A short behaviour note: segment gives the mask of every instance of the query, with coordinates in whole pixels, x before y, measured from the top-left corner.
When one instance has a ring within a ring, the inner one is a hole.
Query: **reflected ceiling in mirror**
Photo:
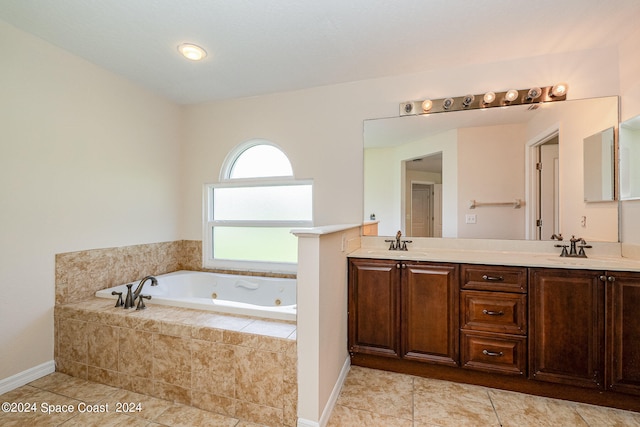
[[[542,104],[523,105],[500,108],[365,120],[364,128],[364,214],[368,222],[375,215],[380,235],[391,236],[401,229],[405,236],[421,237],[426,229],[433,230],[424,237],[437,237],[440,229],[442,237],[548,240],[552,234],[575,235],[594,241],[618,241],[618,207],[616,202],[589,204],[584,203],[583,172],[583,139],[618,123],[618,100],[616,96]],[[438,159],[442,170],[413,171],[417,159]],[[432,187],[431,200],[415,199],[411,189],[419,185]],[[537,165],[543,157],[542,168],[548,173],[545,179],[537,175]],[[431,222],[426,228],[417,223],[416,216],[424,218]],[[545,187],[547,196],[537,197]],[[471,200],[476,202],[476,209],[470,208]],[[523,200],[518,206],[514,200]]]

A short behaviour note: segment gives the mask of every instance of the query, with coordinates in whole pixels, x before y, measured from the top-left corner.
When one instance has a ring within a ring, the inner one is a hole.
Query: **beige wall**
[[[0,380],[51,360],[53,355],[54,261],[56,253],[86,249],[175,240],[179,238],[178,229],[180,202],[179,148],[181,113],[180,108],[126,81],[0,21],[0,51],[4,52],[0,71],[0,222],[0,325]]]
[[[479,207],[475,209],[469,209],[470,199],[479,203],[498,202],[511,202],[517,199],[525,199],[525,154],[524,125],[502,125],[458,129],[458,162],[457,166],[458,180],[458,237],[469,238],[525,239],[525,208],[515,209],[511,207]],[[466,214],[476,214],[476,224],[466,224]],[[488,152],[492,153],[491,158],[485,158]]]

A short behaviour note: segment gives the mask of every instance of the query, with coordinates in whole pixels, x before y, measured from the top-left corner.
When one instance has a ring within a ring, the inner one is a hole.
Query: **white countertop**
[[[499,242],[489,241],[485,248],[480,242],[473,242],[471,250],[448,246],[459,246],[460,242],[453,244],[430,241],[428,245],[414,238],[415,245],[409,244],[408,251],[388,250],[388,244],[379,238],[369,239],[362,238],[362,248],[348,254],[353,258],[364,258],[444,262],[514,266],[557,268],[580,269],[640,272],[640,261],[620,256],[619,244],[612,243],[594,244],[594,248],[586,249],[588,258],[566,257],[559,257],[560,249],[553,246],[558,242],[523,242],[515,247],[510,241],[503,245]]]

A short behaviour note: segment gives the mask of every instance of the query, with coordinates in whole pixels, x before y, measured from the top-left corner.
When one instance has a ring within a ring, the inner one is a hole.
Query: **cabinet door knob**
[[[604,275],[600,275],[599,278],[599,280],[605,282],[607,281],[607,277]]]
[[[493,311],[485,309],[482,310],[483,314],[493,316],[500,316],[504,315],[504,312],[502,311]]]
[[[484,349],[482,353],[485,355],[493,357],[499,357],[503,356],[503,352],[492,352],[486,349]]]
[[[397,269],[400,269],[401,268],[401,264],[399,263],[397,263],[396,266]]]
[[[615,282],[615,280],[616,280],[614,276],[608,276],[607,279],[609,282]]]
[[[482,278],[483,280],[488,281],[502,281],[505,279],[501,276],[495,276],[483,275]]]

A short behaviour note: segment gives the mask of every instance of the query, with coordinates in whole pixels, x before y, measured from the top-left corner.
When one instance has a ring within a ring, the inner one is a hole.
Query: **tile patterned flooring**
[[[94,426],[99,427],[153,427],[160,426],[183,427],[205,426],[220,427],[257,427],[257,425],[192,407],[183,405],[109,386],[80,379],[56,372],[6,393],[0,396],[0,403],[36,403],[36,412],[15,413],[0,411],[0,425],[4,427],[39,427],[43,426],[78,427]],[[116,413],[118,403],[140,403],[140,412],[134,405],[132,413]],[[74,412],[55,412],[56,408],[61,409],[63,405],[73,405]],[[93,413],[85,411],[85,404],[92,408],[104,409],[108,408],[108,412],[99,412]],[[43,403],[47,407],[52,407],[54,413],[49,414],[43,411]]]
[[[640,413],[631,412],[486,388],[381,371],[352,366],[327,427],[373,426],[390,427],[500,426],[511,427],[542,426],[567,427],[640,427]],[[190,427],[201,426],[255,427],[258,425],[187,406],[80,379],[59,373],[53,373],[0,396],[0,402],[37,403],[37,411],[30,413],[0,412],[0,423],[3,427],[78,426],[110,427],[115,426],[149,427],[160,426]],[[47,414],[42,412],[42,405],[73,405],[76,412]],[[118,402],[141,403],[141,410],[128,413],[116,413],[115,409]],[[108,405],[109,412],[99,413],[79,412],[81,402],[90,405]]]
[[[625,427],[640,426],[640,413],[626,411],[534,396],[477,386],[460,384],[352,366],[328,424],[329,427],[370,426],[399,427],[488,427],[492,426],[517,427],[541,427],[545,426],[562,427]]]

